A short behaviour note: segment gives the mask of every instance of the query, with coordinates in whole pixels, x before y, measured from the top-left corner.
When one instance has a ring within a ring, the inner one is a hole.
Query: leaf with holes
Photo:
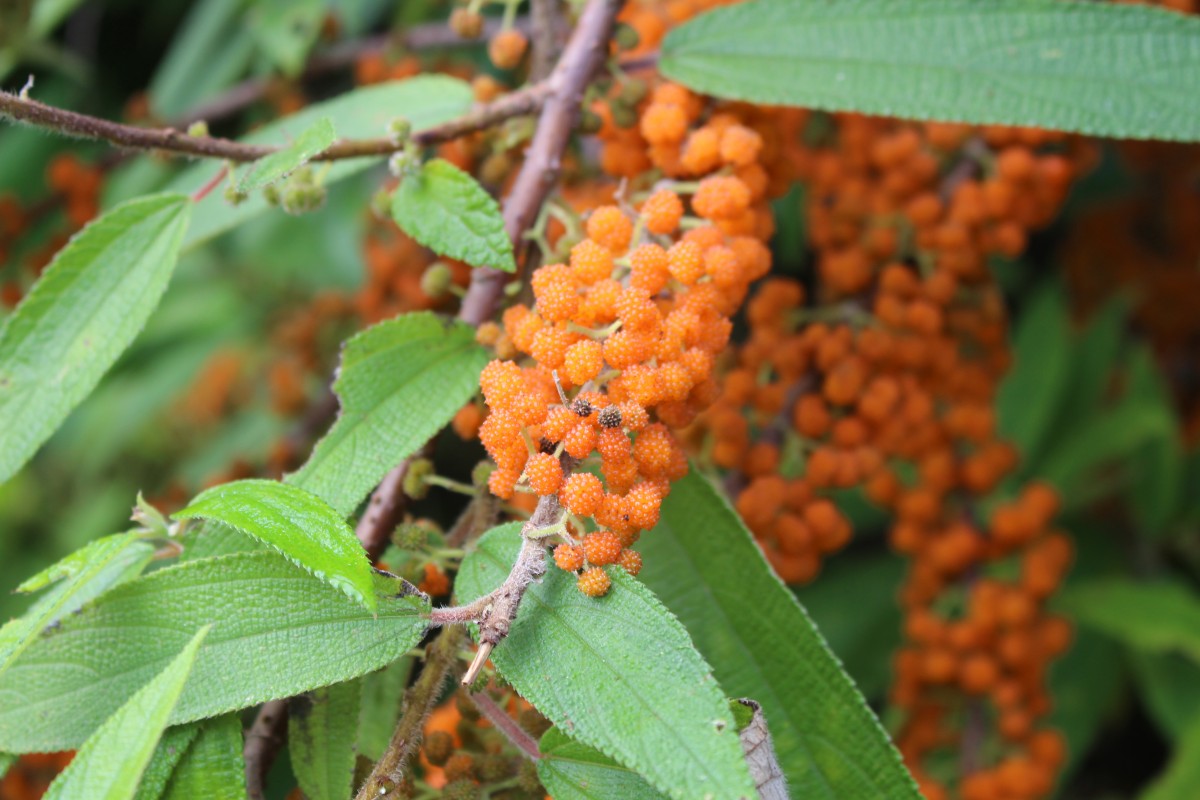
[[[498,203],[475,179],[449,162],[441,159],[434,159],[424,164],[415,174],[403,177],[392,201],[393,218],[400,227],[417,241],[439,254],[463,261],[474,266],[491,267],[512,273],[516,269],[511,241],[507,233]]]
[[[907,0],[841,0],[835,3],[758,0],[710,11],[672,30],[662,44],[659,66],[665,75],[703,93],[752,102],[922,119],[1029,126],[1104,136],[1182,140],[1200,140],[1200,34],[1200,19],[1153,8],[1050,0]]]
[[[192,205],[183,195],[161,194],[130,201],[116,207],[88,225],[59,252],[23,301],[0,325],[0,471],[0,483],[6,480],[22,466],[94,387],[141,330],[160,299],[176,263]]]
[[[0,750],[19,752],[63,750],[76,747],[143,682],[162,668],[198,629],[209,623],[214,628],[202,645],[195,669],[169,722],[179,724],[236,710],[373,672],[405,654],[423,636],[429,604],[423,597],[397,596],[395,581],[375,574],[376,614],[272,552],[265,551],[217,557],[165,568],[115,588],[35,641],[12,665],[0,685]]]
[[[581,594],[572,575],[552,567],[540,582],[530,585],[508,637],[493,651],[492,660],[503,677],[552,722],[578,742],[591,746],[645,777],[651,785],[674,798],[751,798],[756,793],[742,756],[737,731],[724,694],[681,625],[644,586],[618,568],[611,568],[612,590],[600,599]],[[491,529],[462,563],[455,590],[463,599],[481,596],[504,581],[520,547],[520,522]]]
[[[290,560],[372,609],[376,602],[372,587],[371,566],[360,543],[342,516],[317,496],[298,487],[269,480],[242,480],[213,487],[200,494],[185,508],[173,515],[177,520],[199,517],[218,521],[238,529],[276,549]]]

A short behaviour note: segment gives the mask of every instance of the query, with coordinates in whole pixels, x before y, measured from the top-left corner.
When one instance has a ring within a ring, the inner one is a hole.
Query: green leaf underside
[[[672,30],[664,41],[659,65],[664,75],[705,93],[754,102],[923,119],[1030,126],[1103,136],[1181,140],[1200,140],[1200,23],[1200,19],[1146,7],[1045,0],[908,0],[842,0],[837,3],[789,0],[759,0],[706,13]]]
[[[512,243],[506,231],[499,204],[475,179],[449,162],[441,159],[433,159],[423,165],[417,174],[404,177],[393,196],[392,211],[396,223],[416,241],[439,254],[463,261],[474,266],[490,267],[515,273]]]
[[[1068,589],[1062,599],[1064,606],[1074,615],[1078,622],[1147,652],[1180,651],[1200,664],[1200,596],[1181,585],[1168,583],[1142,584],[1120,579],[1090,581]]]
[[[188,748],[198,735],[202,723],[197,722],[184,725],[169,727],[162,735],[152,757],[141,778],[135,800],[158,800],[162,797],[167,785]]]
[[[18,588],[22,591],[35,591],[54,581],[60,581],[35,603],[24,616],[10,621],[0,629],[0,677],[24,650],[36,641],[40,633],[60,619],[72,613],[107,590],[140,574],[153,556],[154,546],[129,533],[105,537],[93,542],[49,568],[30,578]]]
[[[322,152],[332,144],[336,137],[333,123],[329,117],[321,117],[298,134],[292,142],[282,149],[253,163],[239,181],[239,189],[244,192],[254,191],[281,180]]]
[[[176,261],[192,204],[181,195],[155,195],[123,203],[85,227],[57,255],[13,314],[0,325],[0,472],[0,483],[6,480],[24,464],[84,398],[136,336],[162,296]]]
[[[301,789],[308,800],[344,800],[351,796],[356,752],[356,740],[362,696],[362,682],[355,680],[318,689],[308,694],[292,698],[289,703],[288,724],[288,743],[292,766]]]
[[[362,677],[362,699],[356,737],[356,749],[359,754],[374,761],[381,757],[390,739],[400,713],[402,700],[413,664],[412,658],[406,657],[392,663],[382,670]]]
[[[917,790],[880,724],[793,594],[775,577],[733,509],[696,470],[674,485],[663,506],[660,524],[638,543],[646,561],[639,577],[687,627],[701,653],[713,664],[717,678],[728,695],[752,697],[761,704],[793,796],[811,798],[919,798]]]
[[[345,139],[377,138],[385,134],[387,124],[397,116],[403,115],[418,130],[445,122],[466,112],[474,100],[469,84],[447,76],[429,75],[360,88],[325,102],[315,104],[260,128],[238,141],[253,144],[275,144],[282,140],[286,131],[303,130],[324,116],[336,121],[338,135]],[[268,210],[271,206],[259,195],[253,195],[235,207],[218,197],[209,197],[198,207],[184,244],[185,249],[190,249],[219,234]],[[201,163],[189,169],[172,182],[171,189],[189,194],[193,193],[210,181],[221,167],[212,163]],[[335,161],[324,174],[323,183],[327,186],[380,162],[380,157],[365,157]]]
[[[169,781],[162,796],[163,800],[190,800],[202,798],[211,798],[223,800],[243,800],[246,796],[242,724],[237,714],[228,714],[200,723],[199,733],[187,749]]]
[[[1192,800],[1200,794],[1200,720],[1193,720],[1189,729],[1177,743],[1166,769],[1151,785],[1148,790],[1140,795],[1140,800]]]
[[[268,480],[244,480],[216,486],[202,493],[173,517],[180,519],[203,517],[227,524],[273,547],[293,562],[372,609],[376,606],[370,564],[360,543],[342,516],[317,496],[296,486]]]
[[[498,670],[527,700],[572,738],[597,749],[635,771],[669,796],[689,799],[755,797],[755,790],[744,762],[737,733],[723,693],[680,624],[646,588],[617,568],[611,568],[612,589],[604,598],[589,598],[579,591],[573,576],[551,566],[541,582],[530,585],[510,633],[491,655]],[[511,523],[490,530],[463,562],[455,587],[462,598],[479,597],[504,581],[520,547],[520,523]]]
[[[102,800],[128,800],[134,797],[143,772],[150,761],[171,713],[179,699],[209,628],[205,627],[198,630],[184,648],[153,678],[129,698],[83,745],[70,763],[51,785],[44,796],[45,800],[63,800],[86,797]]]
[[[556,728],[552,728],[544,734],[538,745],[543,757],[536,762],[538,776],[546,790],[557,800],[609,800],[613,798],[624,800],[659,800],[666,797],[651,786],[638,774],[622,766],[593,748],[573,741]]]
[[[169,722],[177,725],[346,680],[379,669],[404,654],[423,635],[428,604],[415,597],[394,597],[389,582],[378,577],[375,592],[381,594],[376,615],[270,551],[195,561],[159,570],[115,589],[35,642],[12,666],[0,686],[0,750],[27,752],[63,750],[78,746],[135,688],[168,661],[174,651],[205,623],[215,625],[202,647],[194,672]]]
[[[317,443],[308,461],[285,481],[318,495],[346,517],[350,514],[388,472],[447,424],[477,390],[479,374],[488,360],[488,353],[474,342],[474,331],[465,324],[444,322],[431,313],[420,311],[380,323],[351,338],[344,348],[334,388],[341,405],[340,415],[329,433]]]

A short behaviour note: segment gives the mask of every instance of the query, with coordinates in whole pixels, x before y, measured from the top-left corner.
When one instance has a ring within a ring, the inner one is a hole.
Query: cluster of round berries
[[[534,363],[523,368],[513,361],[494,361],[485,368],[480,383],[490,413],[480,428],[479,437],[498,466],[488,482],[493,494],[508,498],[519,483],[541,496],[552,495],[577,519],[590,518],[601,528],[577,541],[570,534],[554,555],[557,564],[567,570],[582,570],[580,589],[597,596],[608,590],[608,577],[600,567],[616,563],[635,573],[641,562],[629,549],[641,532],[654,526],[671,482],[687,472],[686,456],[670,429],[688,426],[718,393],[713,371],[716,356],[727,346],[732,327],[729,317],[739,306],[750,284],[769,270],[770,254],[757,238],[723,233],[713,204],[691,200],[698,224],[678,236],[685,209],[681,197],[667,188],[647,197],[635,215],[613,204],[595,209],[586,220],[586,237],[571,249],[568,263],[542,266],[531,278],[535,306],[513,305],[503,315],[503,331],[491,330],[492,345],[530,356]],[[597,453],[603,480],[575,466]],[[569,400],[560,390],[577,392]]]

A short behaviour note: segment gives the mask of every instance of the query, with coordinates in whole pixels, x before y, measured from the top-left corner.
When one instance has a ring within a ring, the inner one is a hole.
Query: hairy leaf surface
[[[192,800],[196,798],[219,798],[223,800],[242,800],[246,797],[245,778],[245,763],[243,757],[243,732],[239,715],[230,713],[200,723],[199,733],[187,749],[171,777],[162,796],[166,800]]]
[[[538,776],[547,791],[557,800],[608,800],[615,797],[624,800],[659,800],[666,797],[647,783],[640,775],[624,767],[595,749],[571,740],[557,728],[551,728],[542,737],[538,745],[543,757],[536,762]]]
[[[297,781],[308,800],[344,800],[351,795],[356,752],[356,740],[362,697],[362,681],[355,680],[321,688],[290,699],[288,707],[288,747]]]
[[[328,117],[321,117],[302,131],[284,148],[253,163],[238,182],[240,190],[246,192],[257,190],[283,179],[326,149],[334,142],[336,136],[333,121]]]

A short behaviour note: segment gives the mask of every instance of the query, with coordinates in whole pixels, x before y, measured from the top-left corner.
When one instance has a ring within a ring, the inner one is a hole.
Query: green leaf
[[[248,16],[248,26],[253,33],[261,48],[274,64],[288,77],[298,77],[302,71],[308,55],[319,34],[327,3],[323,0],[257,0]]]
[[[1130,396],[1150,409],[1158,410],[1154,416],[1160,426],[1155,429],[1158,435],[1151,437],[1133,454],[1129,471],[1131,476],[1129,496],[1131,508],[1142,531],[1157,539],[1170,532],[1183,503],[1185,472],[1184,438],[1172,395],[1149,347],[1143,344],[1134,350],[1129,366],[1128,382]]]
[[[196,798],[219,798],[223,800],[242,800],[246,797],[242,726],[238,714],[227,714],[201,723],[198,735],[188,748],[173,774],[162,796],[166,800],[192,800]]]
[[[836,3],[788,0],[760,0],[708,12],[672,30],[663,42],[659,66],[666,76],[708,94],[752,102],[922,119],[1029,126],[1113,137],[1200,140],[1200,72],[1189,67],[1200,60],[1200,19],[1151,8],[1048,0],[999,0],[982,4],[973,0],[844,0]]]
[[[515,273],[512,243],[507,233],[498,203],[475,179],[444,159],[434,159],[422,165],[418,173],[403,177],[392,199],[392,212],[395,222],[416,241],[439,254],[463,261],[474,266],[489,267]]]
[[[1036,464],[1053,430],[1051,423],[1068,393],[1070,375],[1072,335],[1065,299],[1058,287],[1048,287],[1035,294],[1021,316],[1017,326],[1014,343],[1014,364],[1000,385],[996,401],[998,430],[1002,437],[1017,447],[1025,463],[1031,468]]]
[[[1050,673],[1050,695],[1055,699],[1049,725],[1063,733],[1068,743],[1068,768],[1064,771],[1063,780],[1080,765],[1113,712],[1124,701],[1125,671],[1120,648],[1111,640],[1085,628],[1076,631],[1071,648],[1053,667]]]
[[[0,780],[4,777],[12,766],[17,761],[18,757],[17,755],[8,753],[0,753]]]
[[[595,748],[637,772],[669,796],[681,799],[755,797],[727,700],[683,628],[643,585],[617,568],[611,568],[612,590],[602,598],[589,598],[580,592],[572,575],[551,567],[542,580],[529,586],[508,637],[493,651],[492,660],[501,675],[542,713],[577,741]],[[511,523],[490,530],[462,563],[455,590],[464,600],[481,596],[504,581],[521,545],[520,523]]]
[[[538,777],[549,794],[557,800],[609,800],[614,797],[623,800],[656,800],[667,797],[650,786],[639,774],[624,767],[595,749],[571,740],[557,728],[550,728],[541,738],[538,746],[543,757],[536,762]]]
[[[253,163],[239,181],[239,189],[244,192],[254,191],[281,180],[325,150],[333,143],[336,137],[334,126],[329,117],[321,117],[304,130],[286,147]]]
[[[401,704],[413,664],[412,658],[406,657],[394,662],[383,669],[363,677],[361,690],[362,700],[356,740],[356,749],[359,754],[376,762],[383,754],[394,730],[401,710]]]
[[[1135,650],[1127,653],[1142,701],[1164,735],[1171,739],[1177,739],[1185,734],[1191,722],[1200,717],[1200,664],[1176,653],[1149,653]]]
[[[308,461],[286,480],[319,496],[347,517],[384,475],[446,425],[477,390],[479,374],[488,360],[488,353],[475,343],[473,329],[459,322],[448,323],[427,312],[409,314],[377,324],[349,340],[344,349],[334,389],[342,405],[338,420],[328,434],[318,443]]]
[[[57,621],[71,614],[107,590],[140,574],[153,556],[154,547],[132,532],[100,538],[21,584],[18,591],[35,591],[54,581],[62,581],[30,608],[24,616],[10,621],[0,629],[0,677],[18,656],[34,643],[42,632]]]
[[[418,130],[445,122],[466,112],[474,100],[469,84],[462,81],[441,75],[426,75],[402,81],[390,82],[357,89],[325,102],[315,104],[260,128],[239,140],[250,144],[272,144],[281,141],[287,131],[304,130],[324,116],[336,121],[338,135],[347,139],[374,138],[385,135],[387,123],[401,114]],[[272,208],[261,195],[255,195],[234,206],[217,197],[210,197],[199,205],[184,244],[189,249]],[[201,163],[184,172],[171,185],[174,190],[189,194],[193,193],[210,181],[221,167],[211,163]],[[323,175],[323,185],[328,186],[380,162],[380,157],[365,157],[335,161]]]
[[[1140,583],[1115,578],[1091,580],[1068,589],[1061,602],[1075,617],[1078,622],[1117,639],[1133,647],[1153,653],[1180,651],[1200,664],[1200,596],[1182,585],[1171,583]]]
[[[35,40],[43,38],[49,34],[82,3],[82,0],[34,0],[29,21],[28,35]]]
[[[91,390],[142,328],[163,293],[176,261],[192,205],[186,197],[165,193],[131,201],[118,206],[84,228],[58,254],[13,314],[0,325],[0,452],[0,483],[6,480],[24,464]]]
[[[168,119],[178,118],[230,85],[244,74],[254,54],[254,41],[251,32],[244,23],[245,0],[202,0],[193,6],[177,29],[177,33],[149,84],[148,93],[152,109],[157,116]]]
[[[376,670],[405,654],[425,632],[428,602],[419,597],[397,597],[392,581],[375,576],[379,605],[375,614],[270,551],[194,561],[162,569],[113,590],[36,641],[11,667],[0,687],[0,749],[18,752],[63,750],[78,746],[135,688],[162,667],[181,644],[206,623],[215,626],[203,645],[193,675],[170,721],[177,724],[220,714],[342,681]]]
[[[152,757],[141,778],[135,800],[160,800],[176,768],[183,758],[185,752],[198,735],[202,723],[197,722],[178,726],[169,727],[162,735]]]
[[[290,699],[288,706],[288,743],[292,766],[299,786],[308,800],[344,800],[351,795],[356,753],[356,740],[362,696],[361,681],[355,680],[321,688]]]
[[[181,652],[113,714],[82,746],[71,762],[53,782],[44,796],[45,800],[85,797],[107,800],[127,800],[134,797],[143,772],[150,761],[169,716],[177,703],[195,663],[202,643],[210,631],[210,625],[198,630]]]
[[[807,798],[920,797],[889,738],[793,594],[774,576],[736,513],[704,477],[694,471],[674,485],[663,505],[660,524],[640,540],[645,565],[639,576],[687,627],[701,653],[712,663],[718,680],[729,695],[751,697],[761,704],[793,796]]]
[[[1189,729],[1174,749],[1166,770],[1146,791],[1139,795],[1139,800],[1192,800],[1200,795],[1200,720],[1193,719]]]
[[[376,606],[372,583],[371,566],[360,543],[342,516],[317,496],[299,487],[269,480],[242,480],[213,487],[200,494],[185,508],[173,515],[177,519],[202,517],[227,524],[273,547],[290,560],[373,610]]]

